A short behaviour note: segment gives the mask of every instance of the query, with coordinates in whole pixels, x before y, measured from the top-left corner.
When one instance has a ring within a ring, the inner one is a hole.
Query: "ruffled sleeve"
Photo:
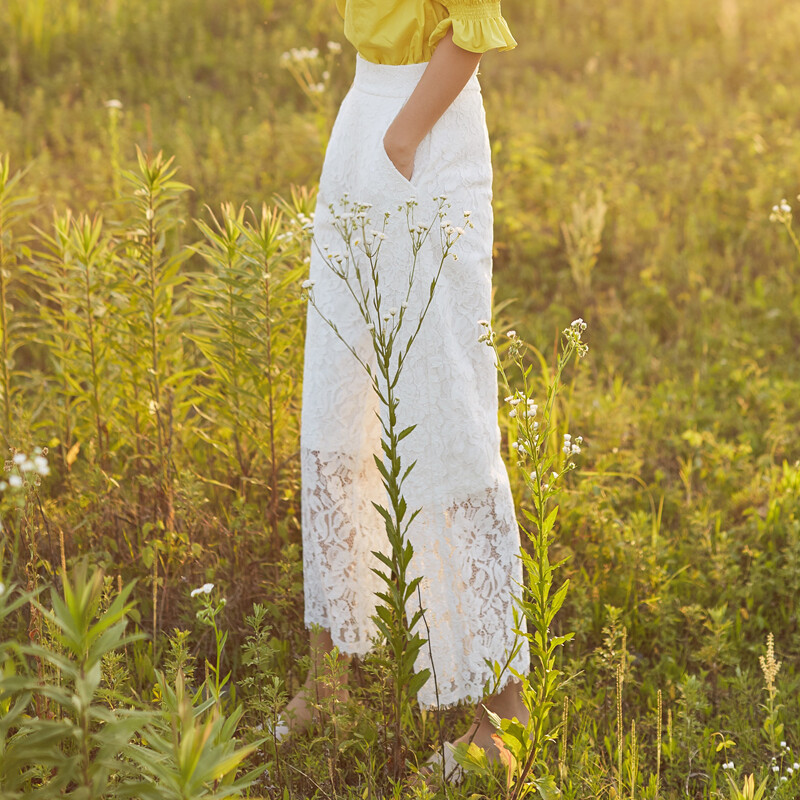
[[[438,24],[429,37],[429,47],[434,48],[452,26],[454,43],[460,47],[471,52],[482,53],[495,48],[504,51],[512,49],[518,45],[501,13],[501,3],[497,0],[443,0],[443,4],[447,8],[449,15]]]

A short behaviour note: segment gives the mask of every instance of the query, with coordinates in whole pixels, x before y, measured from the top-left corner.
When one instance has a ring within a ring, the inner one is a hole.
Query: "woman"
[[[515,645],[511,596],[520,580],[519,537],[497,421],[497,376],[492,351],[478,341],[481,319],[490,319],[492,251],[491,158],[477,69],[482,53],[493,48],[508,50],[516,45],[496,2],[486,0],[337,0],[347,38],[357,50],[355,80],[339,111],[325,157],[316,209],[310,276],[317,308],[337,325],[340,336],[367,359],[372,351],[370,333],[342,282],[326,264],[323,255],[345,250],[333,222],[341,198],[372,204],[369,214],[381,223],[385,209],[393,213],[380,254],[381,289],[389,295],[407,284],[410,261],[405,215],[395,212],[411,196],[416,197],[415,222],[430,223],[443,194],[455,226],[472,222],[441,271],[432,304],[405,363],[398,388],[400,427],[417,426],[400,444],[403,466],[416,462],[403,487],[409,509],[422,508],[409,529],[415,574],[424,576],[420,587],[439,692],[430,679],[417,696],[423,708],[479,700],[503,717],[528,718],[516,683],[506,671],[503,686],[491,697],[481,698],[492,673],[485,660],[503,662]],[[341,654],[366,654],[374,633],[375,592],[384,587],[370,569],[379,565],[371,551],[387,550],[383,521],[371,504],[386,502],[373,454],[380,453],[380,407],[365,372],[320,314],[310,309],[306,334],[301,442],[305,607],[306,626],[319,625],[323,632],[311,635],[312,669],[305,687],[285,708],[282,732],[302,730],[312,722],[308,697],[331,691],[317,682],[324,669],[323,656],[336,646]],[[408,311],[413,321],[443,255],[438,231],[431,231],[415,267],[415,281],[421,288]],[[484,716],[464,735],[496,756],[489,720]],[[510,662],[521,673],[529,669],[527,645]],[[427,645],[419,655],[417,669],[431,667]],[[346,684],[335,689],[341,699],[347,696]]]

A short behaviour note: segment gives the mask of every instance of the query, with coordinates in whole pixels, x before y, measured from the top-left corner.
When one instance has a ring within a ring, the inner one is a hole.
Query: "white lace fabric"
[[[315,243],[333,253],[345,251],[329,211],[347,191],[349,199],[372,204],[373,227],[379,227],[385,209],[391,212],[379,264],[383,308],[398,307],[405,295],[411,259],[406,220],[396,207],[413,194],[419,202],[414,221],[436,224],[434,196],[447,195],[451,223],[462,226],[466,209],[474,225],[454,247],[459,260],[446,260],[426,319],[405,363],[397,388],[399,429],[415,424],[413,432],[399,443],[402,469],[416,461],[402,488],[410,512],[421,507],[408,532],[414,551],[411,576],[423,575],[420,590],[433,660],[424,646],[416,666],[436,669],[438,696],[431,678],[417,695],[424,708],[480,698],[493,670],[485,662],[504,661],[515,643],[511,598],[522,579],[518,531],[497,422],[497,375],[492,351],[477,340],[481,330],[477,320],[490,318],[492,228],[490,151],[478,78],[474,76],[418,148],[411,182],[397,172],[382,147],[383,133],[413,89],[425,65],[385,66],[358,59],[355,83],[342,104],[330,140],[321,177],[314,227]],[[364,655],[375,635],[375,593],[385,586],[371,569],[382,566],[371,553],[389,549],[383,521],[372,503],[389,504],[373,457],[380,454],[380,416],[385,414],[363,368],[313,307],[309,307],[306,337],[301,435],[303,550],[306,625],[321,624],[342,652]],[[370,335],[351,295],[315,247],[312,251],[310,274],[316,304],[366,362],[375,364]],[[442,255],[438,230],[433,230],[418,258],[405,324],[409,335],[427,296]],[[530,667],[526,645],[511,663],[521,673]]]

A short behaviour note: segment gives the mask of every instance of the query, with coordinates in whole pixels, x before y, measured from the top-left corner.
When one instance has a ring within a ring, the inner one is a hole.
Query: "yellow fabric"
[[[337,9],[344,20],[344,34],[363,58],[374,63],[397,65],[425,62],[429,60],[436,46],[452,26],[454,43],[469,51],[480,53],[496,48],[503,51],[513,49],[517,45],[502,14],[500,0],[386,0],[336,0]]]

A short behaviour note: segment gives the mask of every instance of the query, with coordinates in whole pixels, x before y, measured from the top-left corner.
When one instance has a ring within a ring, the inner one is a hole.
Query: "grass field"
[[[0,177],[0,382],[6,455],[0,569],[0,795],[4,797],[401,797],[396,743],[409,765],[427,759],[440,734],[451,740],[468,727],[469,708],[425,714],[408,701],[398,733],[386,721],[392,675],[382,648],[357,668],[353,701],[334,710],[320,729],[277,750],[260,733],[305,677],[298,447],[308,218],[330,128],[353,74],[354,57],[331,2],[257,0],[5,0],[0,9],[0,149],[11,165]],[[563,465],[559,443],[566,430],[583,435],[582,451],[554,497],[560,507],[549,557],[570,584],[552,634],[575,633],[555,654],[562,679],[546,721],[554,741],[542,747],[529,779],[471,776],[450,798],[552,796],[546,775],[566,798],[739,798],[800,798],[800,439],[800,252],[791,210],[800,203],[799,4],[785,0],[552,0],[503,0],[503,12],[520,46],[484,57],[480,71],[494,164],[496,331],[515,329],[528,344],[533,397],[544,398],[556,364],[560,333],[576,317],[586,320],[589,354],[565,369],[546,452]],[[510,446],[515,423],[503,404],[500,418],[521,523],[536,505]],[[46,446],[47,475],[12,462],[14,449],[30,455]],[[87,552],[103,571],[63,580]],[[287,62],[281,56],[293,48],[317,48],[317,58]],[[103,613],[114,642],[89,624]],[[212,593],[189,596],[207,582]]]

